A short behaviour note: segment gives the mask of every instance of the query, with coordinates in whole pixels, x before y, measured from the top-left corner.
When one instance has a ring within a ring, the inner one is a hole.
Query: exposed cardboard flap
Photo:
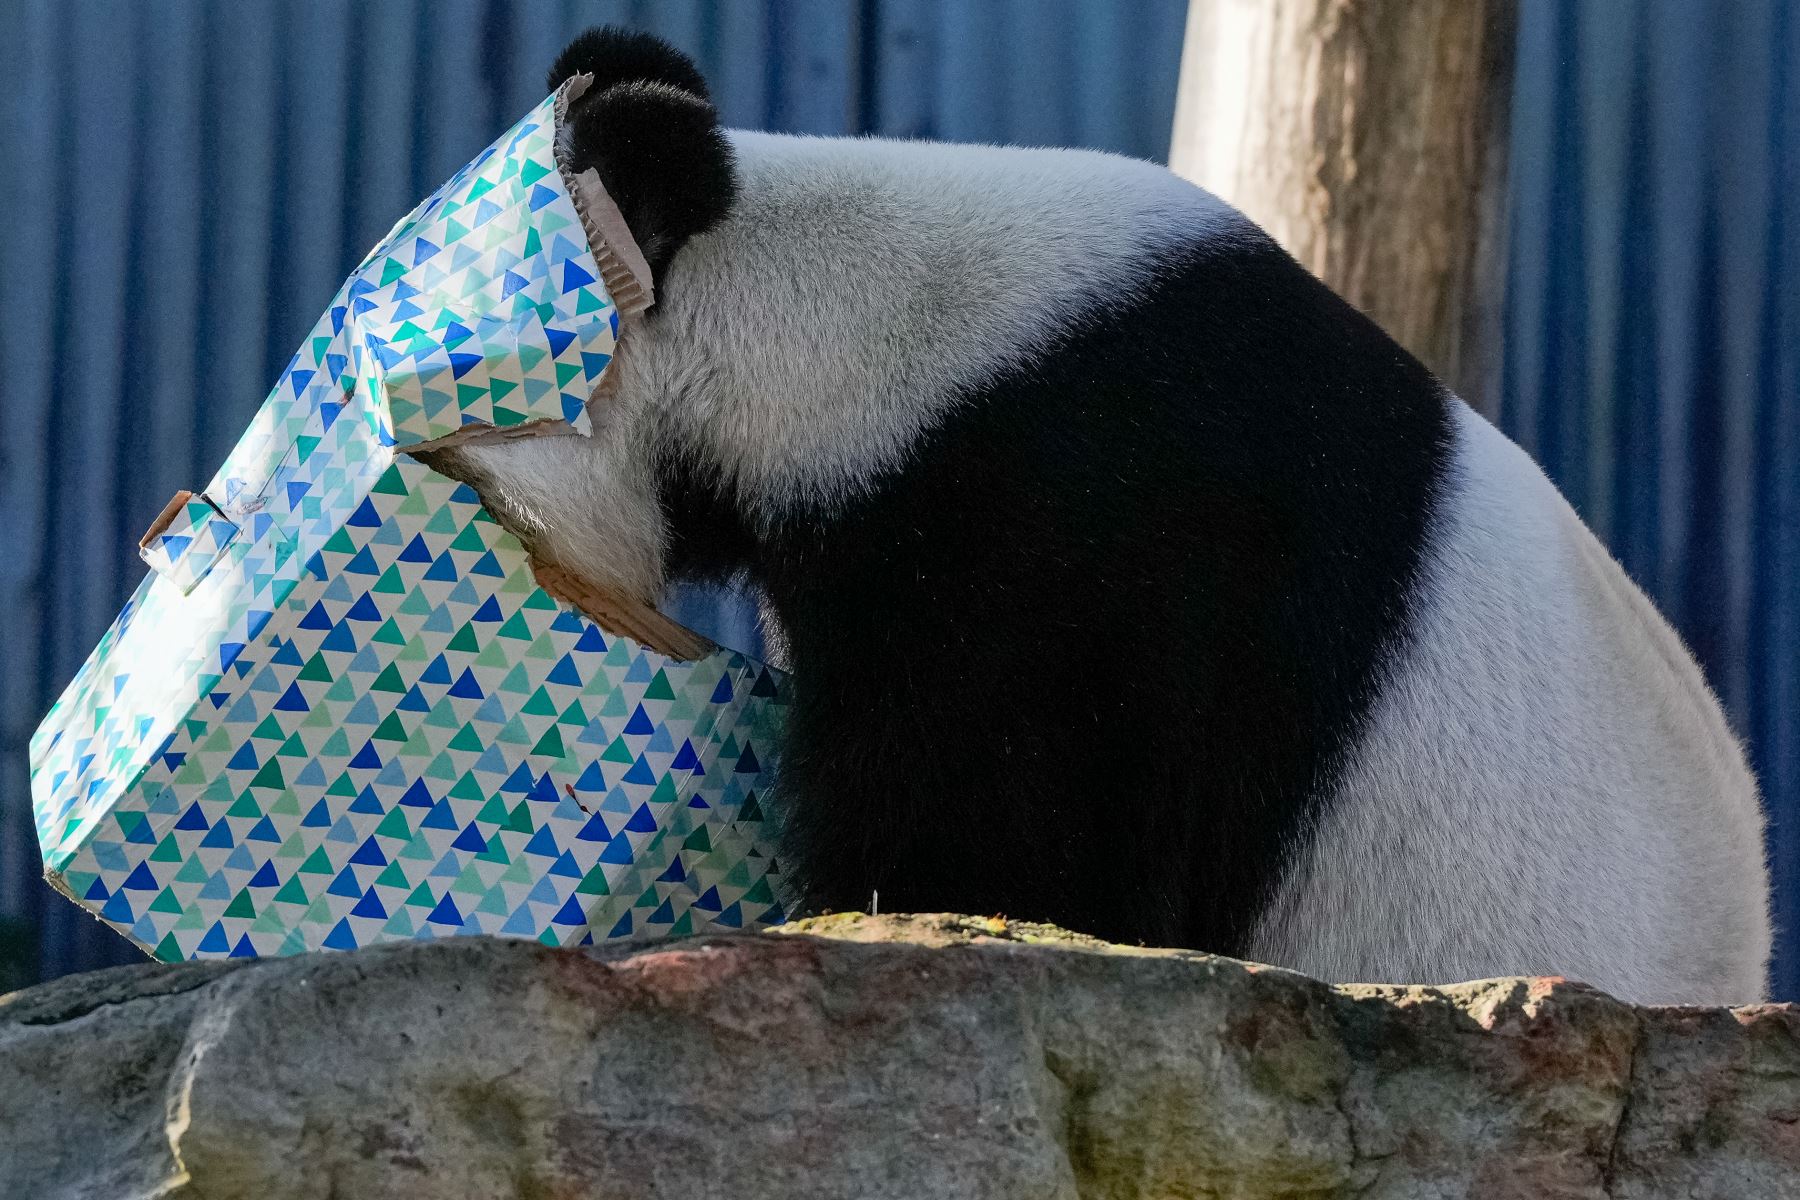
[[[556,599],[570,605],[608,632],[624,636],[673,659],[690,662],[699,660],[718,649],[711,641],[673,621],[647,604],[581,578],[552,563],[534,556],[531,560],[532,573],[541,588]]]
[[[570,106],[582,96],[592,84],[592,75],[584,73],[570,78],[557,95],[554,110],[559,135],[552,149],[566,188],[578,214],[609,294],[623,317],[634,317],[654,304],[653,274],[622,214],[593,168],[576,174],[565,157],[565,146],[560,131]]]
[[[193,498],[193,492],[184,489],[176,492],[152,523],[138,543],[140,550],[149,548],[157,537],[169,529],[186,504]]]
[[[139,542],[139,556],[152,568],[178,586],[184,594],[189,593],[210,570],[225,549],[237,536],[239,527],[205,496],[182,489],[171,499]]]

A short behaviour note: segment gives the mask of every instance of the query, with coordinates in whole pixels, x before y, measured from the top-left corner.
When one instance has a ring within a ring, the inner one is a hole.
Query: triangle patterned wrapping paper
[[[31,740],[34,809],[48,877],[64,892],[162,960],[283,953],[467,933],[508,933],[555,945],[781,922],[784,912],[763,804],[780,738],[785,682],[777,672],[727,650],[682,663],[605,631],[538,588],[525,550],[486,513],[475,493],[401,451],[474,428],[542,426],[545,437],[587,434],[587,402],[610,360],[621,322],[552,149],[557,119],[577,82],[547,99],[398,224],[345,282],[204,494],[175,502],[142,548],[153,568]]]

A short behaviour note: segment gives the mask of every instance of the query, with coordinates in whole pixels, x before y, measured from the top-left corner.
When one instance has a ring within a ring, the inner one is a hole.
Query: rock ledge
[[[682,1197],[1011,1197],[1714,1198],[1800,1197],[1800,1008],[1640,1009],[1563,980],[1497,980],[1446,987],[1327,986],[1289,972],[1196,954],[1115,947],[1046,927],[962,917],[848,917],[806,921],[781,932],[555,952],[529,942],[467,938],[285,959],[127,968],[57,981],[0,999],[0,1195],[50,1200],[445,1200]]]

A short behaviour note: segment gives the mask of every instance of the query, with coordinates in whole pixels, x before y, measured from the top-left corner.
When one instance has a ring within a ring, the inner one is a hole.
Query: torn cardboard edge
[[[555,100],[552,154],[606,288],[623,325],[640,315],[654,304],[653,274],[615,201],[609,196],[595,169],[574,173],[560,135],[570,106],[592,86],[592,74],[579,74],[565,83]],[[587,617],[606,632],[625,637],[678,661],[696,661],[718,648],[711,641],[677,623],[648,604],[581,577],[532,553],[530,561],[535,579],[550,596]],[[582,436],[564,420],[538,420],[511,427],[471,426],[436,439],[396,448],[412,457],[469,443],[543,436]],[[172,498],[140,540],[140,550],[168,528],[196,494],[183,489]],[[589,409],[616,389],[616,373],[605,371],[588,396]],[[218,503],[201,493],[197,494],[217,511]]]
[[[655,287],[648,263],[623,215],[592,167],[576,175],[569,164],[561,133],[571,106],[593,85],[592,75],[571,76],[556,99],[556,135],[550,148],[595,263],[622,325],[616,347],[623,347],[631,323],[655,303]],[[527,549],[531,557],[531,573],[548,595],[607,630],[681,662],[694,662],[716,650],[715,644],[646,603],[579,576]],[[470,428],[404,449],[408,453],[441,450],[473,441],[577,434],[564,421],[535,421],[509,428]],[[615,371],[606,371],[589,393],[589,410],[617,387]]]
[[[592,167],[576,175],[568,161],[562,131],[569,108],[592,86],[593,75],[584,73],[572,77],[559,93],[554,108],[556,135],[552,144],[552,154],[587,238],[606,288],[622,320],[639,315],[654,304],[653,275],[622,214]]]
[[[677,623],[649,605],[587,580],[531,552],[528,560],[537,585],[558,602],[572,607],[604,630],[630,639],[669,658],[685,662],[697,661],[718,649],[713,642]]]
[[[593,75],[585,73],[572,77],[559,92],[554,107],[556,130],[551,151],[608,293],[622,322],[614,354],[624,347],[631,323],[654,304],[654,281],[650,267],[618,207],[593,168],[576,173],[569,162],[562,133],[570,107],[592,87]],[[532,553],[530,561],[534,577],[547,594],[582,613],[603,629],[624,636],[666,656],[682,661],[696,661],[717,649],[713,642],[673,621],[652,606],[577,575]],[[617,371],[605,371],[588,396],[589,411],[617,389]]]
[[[168,530],[187,503],[194,499],[194,492],[184,489],[176,492],[139,540],[138,545],[140,552],[148,549],[156,537]]]
[[[607,292],[585,227],[553,153],[559,89],[400,222],[342,287],[210,482],[167,505],[149,536],[158,561],[31,738],[34,818],[52,886],[163,961],[290,953],[468,931],[536,937],[550,946],[776,923],[785,918],[769,817],[756,800],[771,788],[787,697],[781,674],[698,638],[649,608],[657,598],[595,570],[605,587],[538,563],[471,488],[406,451],[472,428],[492,437],[587,434],[589,413],[617,411],[625,390],[593,402],[626,323]],[[408,280],[409,271],[474,229],[454,214],[495,190],[485,234]],[[477,835],[509,868],[444,874],[445,854],[471,852]],[[469,833],[506,791],[507,828]],[[431,312],[432,329],[397,337],[412,308]],[[524,391],[508,403],[487,384],[501,378]],[[444,361],[474,378],[454,388]],[[432,822],[411,811],[430,791]],[[337,893],[309,877],[329,866]],[[264,738],[284,732],[281,763]],[[557,863],[534,862],[556,840]],[[259,855],[265,837],[285,852]],[[368,881],[378,851],[384,877]]]
[[[655,303],[652,271],[619,209],[593,168],[574,173],[561,134],[570,107],[592,86],[592,74],[578,74],[565,83],[555,100],[552,154],[606,289],[623,324],[617,345],[622,346],[630,323]],[[680,625],[649,604],[574,574],[527,549],[534,577],[545,592],[588,618],[607,632],[628,638],[677,661],[696,661],[718,648],[708,639]],[[401,449],[408,454],[440,450],[471,442],[542,436],[580,436],[563,421],[543,420],[507,428],[474,427]],[[616,372],[607,370],[587,397],[590,410],[616,389]]]

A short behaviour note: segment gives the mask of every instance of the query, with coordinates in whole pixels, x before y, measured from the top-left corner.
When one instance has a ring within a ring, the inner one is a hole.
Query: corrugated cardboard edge
[[[559,154],[558,165],[564,171],[572,201],[580,217],[605,283],[623,319],[633,317],[654,305],[654,284],[651,270],[616,203],[606,191],[597,171],[591,167],[570,179]]]
[[[512,426],[502,427],[483,425],[470,425],[442,437],[398,447],[399,452],[410,454],[428,453],[475,441],[494,441],[546,436],[555,437],[575,437],[584,436],[567,422],[561,419],[543,418]]]
[[[553,139],[553,156],[605,285],[623,324],[640,315],[654,304],[654,287],[650,269],[619,209],[592,168],[575,175],[565,156],[565,144],[561,134],[569,109],[591,86],[593,76],[581,73],[565,83],[553,106],[558,135]],[[709,640],[669,619],[648,604],[622,595],[534,555],[529,559],[537,584],[552,597],[576,609],[605,630],[621,635],[678,661],[696,661],[717,649]],[[591,407],[616,387],[616,371],[605,371],[588,398]]]
[[[581,73],[565,83],[554,106],[557,134],[553,142],[553,155],[605,285],[624,326],[654,305],[654,284],[651,270],[615,201],[609,196],[596,170],[590,168],[575,175],[565,156],[565,143],[560,134],[570,107],[591,87],[593,76]],[[645,604],[575,575],[534,555],[530,563],[539,586],[553,597],[577,609],[602,628],[622,635],[678,661],[694,661],[716,651],[716,645]],[[617,388],[617,371],[605,371],[589,396],[590,408]],[[619,341],[622,346],[628,332],[622,328]]]
[[[617,206],[592,168],[575,175],[565,157],[561,130],[570,107],[592,84],[591,74],[574,75],[559,91],[553,110],[557,128],[552,141],[555,162],[604,283],[623,324],[641,314],[654,304],[652,272]],[[630,639],[677,661],[697,661],[718,649],[711,641],[669,619],[649,605],[582,578],[533,554],[529,562],[538,585],[556,600],[576,610],[608,632]],[[563,422],[544,421],[504,429],[472,428],[414,447],[409,451],[433,451],[471,440],[573,433]],[[605,371],[587,399],[590,407],[616,387],[616,372]]]
[[[559,566],[533,555],[529,561],[537,585],[555,599],[571,606],[605,630],[628,638],[672,659],[691,663],[712,653],[718,648],[710,640],[680,625],[644,603],[624,596],[571,573]]]
[[[553,110],[556,127],[552,137],[552,155],[604,284],[623,325],[655,304],[652,273],[622,214],[592,168],[576,175],[565,158],[561,133],[569,107],[591,86],[592,75],[582,74],[571,77],[560,89]],[[408,451],[430,451],[448,448],[468,441],[539,436],[577,435],[564,421],[543,418],[511,427],[472,426],[426,442],[404,447]],[[604,371],[587,398],[589,408],[618,387],[615,370]],[[622,344],[625,330],[621,329],[619,340]]]
[[[576,210],[605,285],[622,320],[636,316],[654,305],[654,286],[650,268],[615,202],[607,193],[596,171],[591,168],[576,175],[566,160],[561,132],[570,107],[591,85],[593,76],[585,74],[572,77],[559,93],[554,108],[557,129],[552,152],[566,189]]]

